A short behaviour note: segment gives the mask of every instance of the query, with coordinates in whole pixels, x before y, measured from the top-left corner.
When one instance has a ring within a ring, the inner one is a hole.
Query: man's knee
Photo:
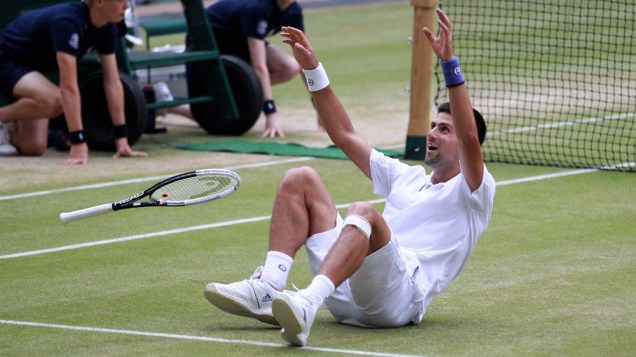
[[[20,154],[24,156],[39,156],[43,155],[47,148],[47,142],[40,140],[33,140],[29,141],[20,143],[16,143],[16,147]]]
[[[357,215],[361,217],[370,222],[376,219],[379,215],[376,209],[370,204],[366,202],[354,202],[348,206],[346,214],[347,216],[352,215]]]
[[[296,196],[305,201],[309,206],[316,207],[324,205],[329,206],[334,206],[325,185],[317,171],[310,167],[305,166],[288,170],[284,175],[280,183],[278,193],[280,195],[291,195]]]
[[[40,156],[46,151],[48,138],[48,119],[41,119],[39,120],[26,120],[15,123],[15,129],[12,133],[11,139],[13,144],[21,155],[28,156]]]
[[[319,174],[312,168],[307,166],[302,166],[304,167],[293,168],[287,171],[284,175],[282,179],[282,185],[295,185],[299,184],[304,185],[310,184],[316,180],[320,180]]]
[[[344,223],[345,226],[349,224],[357,227],[370,240],[369,253],[371,253],[386,245],[390,241],[391,233],[389,228],[381,214],[374,206],[366,202],[353,202],[347,209],[346,216]]]

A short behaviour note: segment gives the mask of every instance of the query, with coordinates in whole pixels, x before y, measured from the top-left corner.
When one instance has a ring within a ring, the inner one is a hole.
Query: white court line
[[[535,181],[560,177],[569,176],[588,173],[598,171],[597,169],[581,169],[577,170],[555,173],[542,175],[516,179],[513,179],[500,182],[496,182],[497,186],[503,186],[520,183]]]
[[[239,340],[211,337],[186,335],[126,330],[66,325],[12,320],[0,320],[0,324],[60,329],[85,332],[91,332],[106,333],[152,337],[210,342],[231,344],[248,345],[263,347],[269,347],[289,349],[289,345],[246,340]],[[412,357],[412,355],[373,352],[367,351],[327,348],[306,346],[300,349],[323,352],[356,355],[390,357]]]
[[[270,216],[262,216],[237,220],[208,224],[188,227],[143,234],[134,235],[130,236],[105,240],[77,244],[38,250],[0,256],[0,260],[30,256],[57,252],[96,246],[129,241],[183,233],[194,231],[221,227],[234,225],[261,221],[270,219]]]
[[[636,113],[623,113],[619,114],[608,115],[601,117],[592,117],[573,120],[542,124],[534,126],[530,126],[510,129],[505,130],[493,131],[487,135],[492,136],[507,134],[526,133],[524,132],[535,131],[541,129],[546,129],[584,124],[594,123],[600,121],[612,120],[616,120],[634,117],[636,116]]]
[[[267,220],[272,216],[260,216],[255,217],[188,227],[137,235],[77,244],[24,252],[5,255],[0,256],[0,260],[24,257],[64,251],[122,242],[168,235],[221,227]],[[577,170],[527,177],[528,178],[515,179],[497,182],[497,186],[503,186],[520,183],[556,178],[593,172],[598,170],[592,169]],[[384,202],[385,198],[366,201],[373,204]],[[347,207],[350,203],[336,205],[338,209]]]
[[[151,176],[149,177],[145,177],[119,181],[112,181],[86,185],[76,186],[58,189],[39,191],[13,195],[0,196],[0,201],[32,197],[60,193],[76,191],[97,188],[101,188],[121,185],[151,181],[158,181],[167,178],[167,176]],[[301,157],[289,159],[262,163],[240,165],[232,167],[227,167],[227,169],[234,170],[249,168],[257,168],[283,164],[313,160],[313,157]]]

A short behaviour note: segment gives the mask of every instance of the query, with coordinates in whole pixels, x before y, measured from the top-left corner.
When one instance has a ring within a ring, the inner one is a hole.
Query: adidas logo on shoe
[[[264,295],[261,300],[261,302],[269,302],[273,300],[274,299],[270,296],[269,292],[268,294]]]

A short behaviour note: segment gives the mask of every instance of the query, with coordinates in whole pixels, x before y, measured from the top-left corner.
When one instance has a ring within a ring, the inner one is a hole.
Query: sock
[[[335,287],[333,283],[327,276],[321,274],[316,276],[315,276],[310,284],[304,291],[307,295],[316,295],[320,297],[323,301],[331,295],[335,291]]]
[[[266,281],[276,289],[280,291],[285,290],[289,272],[293,263],[293,258],[283,253],[275,251],[269,251],[267,254],[263,270],[260,278]]]

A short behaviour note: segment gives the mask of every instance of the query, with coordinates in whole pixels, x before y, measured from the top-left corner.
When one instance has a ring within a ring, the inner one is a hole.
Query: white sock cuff
[[[267,253],[266,260],[261,275],[261,279],[265,280],[277,290],[283,290],[286,285],[289,272],[293,263],[293,258],[281,252],[275,251],[268,251]]]
[[[315,276],[313,280],[315,280],[319,281],[329,287],[329,290],[333,291],[331,292],[335,291],[335,285],[326,275],[320,274],[316,276]]]
[[[335,291],[335,287],[332,281],[326,276],[321,274],[315,276],[309,286],[305,289],[303,291],[310,295],[316,295],[320,297],[323,302],[326,299]]]
[[[355,215],[350,215],[346,217],[343,223],[343,227],[347,225],[352,225],[356,227],[364,234],[367,239],[369,239],[372,231],[370,224],[366,219],[361,216],[353,214]]]
[[[273,258],[279,260],[281,260],[289,265],[293,264],[293,258],[289,256],[284,253],[277,251],[268,251],[267,254],[266,259],[269,258]]]

